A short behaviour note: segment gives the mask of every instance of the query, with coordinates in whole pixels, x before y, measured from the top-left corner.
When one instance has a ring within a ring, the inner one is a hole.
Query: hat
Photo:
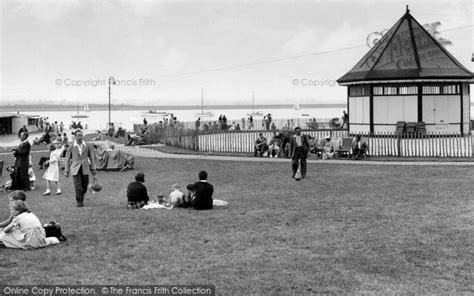
[[[326,140],[330,140],[331,139],[330,136],[326,136],[325,138]]]

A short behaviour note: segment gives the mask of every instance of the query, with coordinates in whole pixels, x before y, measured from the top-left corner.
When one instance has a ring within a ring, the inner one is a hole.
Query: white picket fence
[[[474,149],[474,140],[472,135],[464,136],[455,136],[447,134],[432,134],[408,135],[404,137],[398,137],[393,134],[385,133],[387,134],[365,135],[361,135],[363,140],[368,144],[369,154],[375,156],[427,157],[473,157]],[[204,134],[199,134],[198,147],[198,151],[231,152],[253,152],[255,140],[260,132],[266,137],[268,141],[273,137],[274,133],[267,131],[245,131],[243,132],[235,132]],[[303,133],[317,139],[322,139],[329,136],[336,146],[342,144],[342,138],[349,137],[347,131],[343,130],[308,130]]]

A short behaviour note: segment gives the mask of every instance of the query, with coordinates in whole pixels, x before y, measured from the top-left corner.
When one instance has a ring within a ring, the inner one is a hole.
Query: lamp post
[[[111,76],[109,77],[108,88],[109,101],[108,104],[108,127],[110,130],[111,126],[111,85],[115,85],[116,84],[115,80],[113,76]]]

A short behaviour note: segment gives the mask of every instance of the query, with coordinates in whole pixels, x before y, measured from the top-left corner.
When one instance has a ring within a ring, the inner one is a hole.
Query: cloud
[[[296,55],[304,53],[312,52],[317,51],[320,42],[319,41],[320,37],[318,37],[316,30],[310,27],[303,25],[299,25],[299,32],[295,33],[287,42],[282,45],[282,51],[287,54]]]
[[[26,0],[22,1],[10,1],[5,5],[3,13],[6,15],[16,16],[14,15],[25,15],[30,16],[39,21],[45,23],[50,24],[55,23],[64,19],[74,11],[80,6],[80,1],[78,0],[51,1],[43,2],[39,2],[31,0]]]
[[[308,53],[335,50],[348,47],[362,45],[365,43],[365,39],[369,32],[366,32],[356,27],[352,26],[347,23],[343,23],[333,31],[325,27],[325,30],[318,30],[314,28],[303,25],[299,25],[299,32],[295,33],[291,39],[290,39],[282,45],[282,51],[287,54],[296,55]]]
[[[189,54],[183,51],[176,48],[170,48],[162,55],[160,64],[162,65],[164,71],[162,72],[172,74],[184,71],[185,67],[188,64]]]
[[[125,0],[121,1],[121,3],[122,8],[131,12],[136,16],[142,17],[155,16],[156,16],[156,11],[161,7],[163,3],[158,2],[154,2],[150,0],[142,0],[134,1],[128,0]]]

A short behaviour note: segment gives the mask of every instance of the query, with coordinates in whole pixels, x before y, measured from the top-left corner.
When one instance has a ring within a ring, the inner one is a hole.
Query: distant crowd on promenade
[[[220,114],[217,120],[206,120],[200,117],[193,122],[195,123],[179,121],[173,114],[158,121],[150,124],[146,118],[143,119],[143,128],[151,128],[162,129],[170,127],[193,129],[200,132],[226,132],[250,130],[264,130],[268,131],[285,130],[293,130],[298,125],[303,123],[305,129],[310,129],[315,130],[321,128],[343,129],[347,129],[349,124],[349,114],[344,110],[341,118],[333,118],[330,120],[318,120],[314,118],[305,119],[301,118],[297,119],[280,119],[274,120],[272,114],[268,113],[261,119],[256,119],[251,115],[244,117],[239,120],[228,121],[226,114]]]

